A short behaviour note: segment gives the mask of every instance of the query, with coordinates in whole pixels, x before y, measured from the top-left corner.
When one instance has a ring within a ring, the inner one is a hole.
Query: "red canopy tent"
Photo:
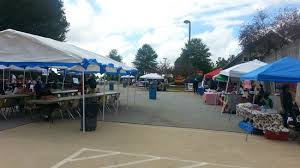
[[[205,78],[212,78],[214,76],[219,74],[223,69],[221,68],[217,68],[219,69],[216,69],[210,72],[205,74],[204,77]]]

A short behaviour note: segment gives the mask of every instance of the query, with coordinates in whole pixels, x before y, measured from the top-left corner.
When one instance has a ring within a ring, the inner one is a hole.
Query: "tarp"
[[[147,74],[140,77],[142,79],[155,79],[153,80],[157,79],[156,80],[164,79],[162,76],[156,73],[149,73],[151,74]]]
[[[229,68],[221,71],[220,74],[223,75],[231,77],[235,77],[239,78],[243,75],[259,68],[267,64],[258,60],[255,60],[251,61],[239,64]]]
[[[271,64],[267,65],[249,73],[242,76],[241,79],[244,80],[254,80],[263,81],[284,82],[291,82],[295,83],[300,82],[300,60],[292,57],[285,57]]]
[[[219,74],[223,69],[221,68],[217,68],[219,69],[216,69],[210,72],[205,74],[204,77],[205,78],[213,78],[213,76],[215,76]]]

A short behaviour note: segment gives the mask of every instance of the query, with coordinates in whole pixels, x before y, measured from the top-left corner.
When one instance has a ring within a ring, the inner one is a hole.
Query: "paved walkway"
[[[126,97],[127,90],[123,88],[120,88],[121,94],[121,102],[122,106],[121,110],[118,115],[114,115],[114,113],[107,113],[105,121],[116,121],[120,122],[144,124],[166,126],[196,128],[237,132],[243,131],[238,127],[238,123],[241,119],[235,115],[221,114],[221,106],[213,106],[204,104],[201,96],[192,93],[186,92],[158,92],[157,100],[149,100],[148,96],[148,92],[139,90],[136,93],[136,100],[134,104],[134,89],[130,87],[129,94],[129,105],[127,110],[127,104]]]
[[[79,131],[80,123],[78,120],[59,120],[52,124],[44,122],[37,122],[0,132],[0,159],[1,167],[26,168],[117,168],[164,168],[168,167],[173,168],[244,168],[264,168],[268,167],[277,168],[294,168],[299,167],[300,146],[300,142],[284,142],[267,140],[263,137],[251,136],[245,142],[245,134],[206,130],[168,127],[138,125],[104,122],[106,123],[98,123],[98,129],[94,132],[89,132],[84,134]]]

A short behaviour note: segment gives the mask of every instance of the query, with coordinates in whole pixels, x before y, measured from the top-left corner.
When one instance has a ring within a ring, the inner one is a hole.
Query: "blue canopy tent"
[[[252,80],[262,81],[283,82],[288,82],[295,83],[300,82],[300,60],[292,57],[285,57],[271,64],[266,65],[242,76],[241,75],[241,80]]]

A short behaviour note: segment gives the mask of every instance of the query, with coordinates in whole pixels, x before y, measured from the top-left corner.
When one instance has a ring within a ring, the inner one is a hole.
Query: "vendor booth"
[[[70,44],[63,42],[56,41],[51,39],[38,36],[9,29],[0,32],[0,54],[1,60],[0,65],[6,66],[10,68],[14,66],[19,68],[24,71],[24,81],[25,79],[25,70],[37,70],[55,68],[73,71],[81,72],[82,76],[82,79],[85,79],[85,73],[89,72],[102,73],[106,73],[113,72],[117,73],[117,68],[122,69],[122,68],[126,69],[129,74],[135,72],[134,68],[129,68],[123,64],[115,61],[111,59],[86,50],[80,48]],[[86,95],[85,89],[85,80],[83,80],[81,90],[82,95],[78,97],[70,97],[70,99],[77,99],[82,100],[82,105],[83,131],[85,131],[85,123],[86,119],[85,110],[85,104],[86,96],[90,97],[93,95]],[[59,97],[56,101],[56,103],[67,100]],[[103,94],[97,97],[105,97],[106,93],[103,89]],[[39,102],[35,102],[35,104],[48,102],[43,100]],[[54,101],[47,101],[51,104]],[[104,108],[103,110],[103,118],[104,116]]]

